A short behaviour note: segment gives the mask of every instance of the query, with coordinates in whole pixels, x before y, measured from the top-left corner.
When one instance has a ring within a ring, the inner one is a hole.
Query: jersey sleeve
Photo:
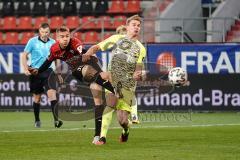
[[[140,43],[139,42],[140,46],[140,53],[139,57],[137,61],[137,63],[143,63],[144,60],[146,56],[146,50],[144,46]]]
[[[113,47],[120,38],[124,37],[124,35],[113,35],[108,38],[97,44],[100,48],[102,50],[100,51],[105,51]]]
[[[83,49],[83,45],[81,41],[79,39],[75,38],[73,38],[71,44],[72,42],[72,46],[74,50],[78,51],[79,54],[82,54]]]
[[[30,39],[24,49],[24,52],[31,53],[33,48],[33,44],[34,44],[32,39]]]

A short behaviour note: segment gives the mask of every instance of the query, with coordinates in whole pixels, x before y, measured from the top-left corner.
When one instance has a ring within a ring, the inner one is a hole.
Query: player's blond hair
[[[117,27],[116,32],[118,34],[124,34],[122,35],[126,34],[127,30],[126,26],[124,25],[119,25],[121,26]]]
[[[128,25],[132,20],[136,20],[140,22],[141,24],[142,22],[142,18],[138,15],[134,15],[130,17],[126,20],[126,25]]]

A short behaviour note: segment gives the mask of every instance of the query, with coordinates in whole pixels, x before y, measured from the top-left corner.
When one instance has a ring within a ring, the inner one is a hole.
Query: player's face
[[[70,39],[70,32],[66,31],[64,32],[59,32],[57,36],[57,40],[58,40],[62,48],[66,48],[68,46]]]
[[[136,20],[131,20],[127,26],[127,34],[133,37],[135,37],[139,35],[141,27],[141,25],[140,21]]]
[[[50,29],[48,27],[46,28],[40,28],[39,30],[39,34],[40,38],[44,41],[47,41],[49,37],[50,33]]]

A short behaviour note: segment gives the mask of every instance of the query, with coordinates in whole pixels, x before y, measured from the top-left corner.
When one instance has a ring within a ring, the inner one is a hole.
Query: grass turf
[[[240,159],[240,113],[192,113],[190,116],[188,113],[182,114],[168,113],[160,114],[142,115],[142,119],[148,122],[143,122],[139,125],[134,125],[130,132],[129,142],[125,143],[119,143],[118,138],[121,132],[121,128],[113,128],[118,126],[115,119],[108,134],[107,140],[107,144],[103,146],[96,146],[91,143],[93,136],[93,121],[81,122],[77,122],[65,121],[63,127],[59,129],[54,129],[51,114],[48,112],[41,113],[42,124],[42,128],[38,129],[33,127],[33,113],[29,112],[0,112],[0,160],[28,160],[32,159],[41,160],[45,159],[50,160],[80,160],[104,160],[108,159],[115,160],[136,160],[140,159],[157,160],[200,160],[204,159],[211,160],[223,160],[227,159],[236,160]]]

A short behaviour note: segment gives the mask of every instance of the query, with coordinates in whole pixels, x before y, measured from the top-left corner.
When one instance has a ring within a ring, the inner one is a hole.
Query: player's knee
[[[119,122],[120,125],[123,126],[128,126],[128,122],[129,124],[128,119],[120,119]]]
[[[108,93],[106,97],[106,102],[107,106],[111,107],[115,107],[117,104],[118,99],[117,98],[113,93]]]
[[[100,74],[102,78],[102,79],[106,80],[110,80],[110,74],[107,72],[101,72]]]
[[[128,121],[121,121],[119,124],[123,127],[129,126],[128,125]]]
[[[98,71],[93,68],[93,67],[89,65],[85,65],[82,69],[83,80],[90,83],[94,82],[97,77],[98,73]]]
[[[47,91],[48,99],[51,101],[56,100],[56,90],[52,89],[51,89]]]
[[[33,101],[36,103],[40,103],[41,99],[41,95],[34,95],[33,97]]]

